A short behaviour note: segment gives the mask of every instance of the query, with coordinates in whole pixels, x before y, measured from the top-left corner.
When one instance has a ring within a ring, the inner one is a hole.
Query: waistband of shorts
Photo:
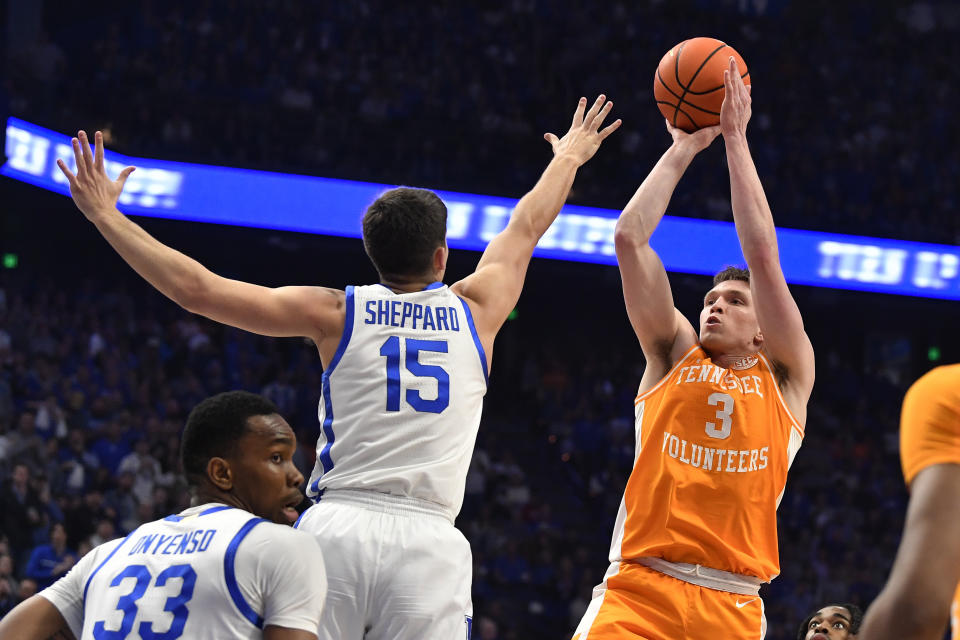
[[[759,587],[763,583],[761,579],[694,564],[674,562],[654,557],[642,557],[627,561],[645,566],[661,573],[698,586],[748,596],[759,596]]]
[[[418,498],[388,494],[376,491],[360,489],[326,489],[321,495],[316,504],[334,503],[339,504],[346,504],[393,515],[404,516],[432,516],[441,518],[453,524],[455,519],[452,510],[438,503]]]

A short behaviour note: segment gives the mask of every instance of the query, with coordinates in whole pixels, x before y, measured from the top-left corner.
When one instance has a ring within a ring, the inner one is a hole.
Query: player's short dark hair
[[[202,401],[190,412],[181,436],[180,458],[183,471],[190,486],[197,486],[205,476],[208,461],[214,457],[228,457],[235,453],[237,441],[249,430],[248,419],[254,416],[280,414],[274,403],[259,395],[244,391],[229,391],[212,396]]]
[[[750,274],[749,269],[742,268],[734,266],[727,266],[727,267],[715,275],[713,281],[713,287],[725,281],[733,280],[737,280],[749,283],[750,281]]]
[[[810,621],[816,616],[818,612],[824,608],[833,606],[846,609],[849,613],[851,618],[850,625],[850,633],[854,634],[858,633],[864,616],[862,609],[857,605],[850,603],[833,603],[826,604],[809,614],[803,621],[798,629],[797,640],[804,640]]]
[[[429,271],[433,254],[437,248],[444,245],[446,236],[447,209],[443,202],[434,192],[424,189],[398,187],[385,192],[367,208],[363,220],[363,241],[367,253],[381,277],[389,277],[402,280],[408,277],[421,275]]]

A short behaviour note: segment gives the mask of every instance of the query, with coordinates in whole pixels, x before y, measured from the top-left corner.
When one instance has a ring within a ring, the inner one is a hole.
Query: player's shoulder
[[[249,543],[249,546],[260,546],[269,547],[271,554],[281,554],[291,552],[296,552],[303,547],[313,547],[318,544],[314,536],[304,531],[299,530],[287,525],[278,524],[263,519],[259,520],[250,530],[244,542]]]
[[[919,378],[911,387],[908,393],[941,393],[953,395],[960,395],[960,363],[956,364],[939,366],[931,370]]]

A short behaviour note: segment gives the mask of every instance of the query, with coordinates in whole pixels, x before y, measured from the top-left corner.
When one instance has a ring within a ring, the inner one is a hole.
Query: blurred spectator
[[[41,516],[43,508],[36,491],[30,485],[30,467],[25,462],[18,462],[14,464],[10,478],[0,490],[0,512],[3,516],[0,526],[9,543],[16,565],[23,567],[33,545],[33,533],[42,523]]]
[[[62,523],[55,523],[51,530],[50,543],[37,546],[33,550],[25,570],[25,576],[35,581],[37,589],[43,589],[50,585],[65,574],[75,563],[77,559],[76,553],[67,548],[67,533]]]

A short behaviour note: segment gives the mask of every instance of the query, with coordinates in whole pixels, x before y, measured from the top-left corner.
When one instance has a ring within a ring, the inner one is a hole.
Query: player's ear
[[[754,337],[753,340],[754,345],[758,348],[762,348],[764,340],[762,332],[758,330],[758,331]]]
[[[444,245],[437,247],[433,255],[433,267],[435,271],[445,271],[447,259],[449,254],[449,251],[445,241]]]
[[[212,457],[207,464],[206,470],[209,481],[217,488],[223,491],[228,491],[232,490],[234,481],[232,470],[228,461],[220,457]]]

